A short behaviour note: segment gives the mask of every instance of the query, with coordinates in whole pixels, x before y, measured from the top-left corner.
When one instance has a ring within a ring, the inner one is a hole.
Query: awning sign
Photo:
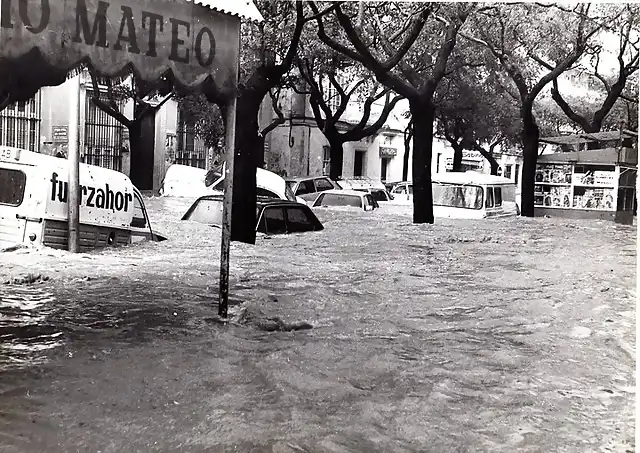
[[[38,47],[45,62],[59,69],[69,69],[84,61],[89,61],[100,74],[106,76],[116,75],[131,64],[144,81],[155,81],[169,69],[183,86],[194,87],[211,75],[218,89],[224,91],[235,89],[240,21],[238,17],[222,14],[192,2],[169,0],[108,0],[0,0],[0,64],[7,64]]]

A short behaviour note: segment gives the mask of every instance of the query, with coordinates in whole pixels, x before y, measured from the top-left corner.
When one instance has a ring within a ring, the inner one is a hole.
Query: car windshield
[[[291,201],[296,201],[296,198],[289,184],[287,183],[285,187],[285,198]]]
[[[374,200],[379,201],[387,201],[388,199],[386,194],[385,191],[381,190],[373,190],[372,189],[371,194]]]
[[[433,195],[433,205],[473,209],[481,209],[483,204],[483,190],[480,186],[433,183],[432,187]]]

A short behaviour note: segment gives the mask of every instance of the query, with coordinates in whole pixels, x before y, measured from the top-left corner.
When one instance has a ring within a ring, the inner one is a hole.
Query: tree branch
[[[560,107],[567,117],[580,126],[586,132],[590,132],[591,126],[589,122],[584,116],[580,115],[573,110],[564,99],[560,93],[558,88],[558,84],[557,79],[553,79],[553,86],[551,90],[552,98],[556,103]]]
[[[271,121],[271,123],[264,127],[259,133],[261,137],[264,137],[278,126],[287,122],[282,111],[282,110],[278,104],[280,89],[278,89],[275,93],[271,90],[269,90],[269,94],[273,110],[276,114],[277,117]]]
[[[98,78],[93,69],[89,67],[89,72],[93,89],[91,100],[93,104],[105,113],[115,119],[129,129],[134,124],[131,120],[121,113],[116,103],[112,98],[113,94],[112,88],[110,82],[108,85],[110,103],[106,103],[99,97],[101,92],[98,82]]]
[[[326,34],[321,17],[316,20],[318,27],[317,34],[322,42],[334,50],[356,61],[361,63],[375,74],[377,80],[392,88],[396,92],[410,98],[417,90],[406,83],[396,76],[384,70],[381,63],[373,57],[364,44],[351,24],[349,18],[341,12],[338,6],[335,11],[341,25],[347,34],[349,40],[356,50],[353,50],[337,42]],[[312,0],[309,4],[314,12],[319,11]],[[343,24],[347,25],[346,29]]]

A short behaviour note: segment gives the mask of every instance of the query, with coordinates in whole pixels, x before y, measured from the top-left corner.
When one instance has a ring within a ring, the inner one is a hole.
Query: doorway
[[[381,158],[381,164],[380,179],[381,181],[385,181],[387,180],[387,176],[388,166],[390,159],[388,158]]]
[[[364,176],[364,161],[365,151],[355,151],[354,160],[354,171],[353,173],[354,177],[360,177]]]

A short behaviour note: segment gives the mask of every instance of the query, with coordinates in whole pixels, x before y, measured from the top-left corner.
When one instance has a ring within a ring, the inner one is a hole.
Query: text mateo
[[[133,5],[119,4],[110,10],[111,3],[101,0],[95,1],[75,0],[75,28],[69,32],[72,43],[144,55],[148,57],[158,57],[158,49],[168,43],[170,48],[168,59],[177,63],[192,64],[194,59],[201,68],[209,68],[214,61],[216,53],[216,42],[213,31],[208,27],[194,21],[189,17],[184,20],[140,9]],[[51,25],[52,13],[51,2],[57,3],[62,0],[40,0],[40,6],[36,5],[37,1],[18,0],[18,8],[11,4],[17,0],[0,0],[0,28],[13,29],[18,19],[23,24],[26,30],[33,34],[46,33]],[[64,4],[64,15],[74,14]],[[171,11],[171,2],[162,9]],[[72,17],[65,17],[68,22],[73,23]],[[68,0],[71,10],[74,0]],[[153,6],[155,2],[146,2]],[[149,36],[144,41],[143,35]],[[113,10],[119,6],[119,10]]]
[[[133,195],[129,193],[124,193],[110,190],[109,185],[105,184],[105,189],[81,185],[80,188],[81,199],[80,204],[90,207],[115,211],[128,211],[133,199]],[[51,201],[58,201],[66,204],[68,198],[68,183],[58,180],[58,174],[54,172],[51,179]]]

